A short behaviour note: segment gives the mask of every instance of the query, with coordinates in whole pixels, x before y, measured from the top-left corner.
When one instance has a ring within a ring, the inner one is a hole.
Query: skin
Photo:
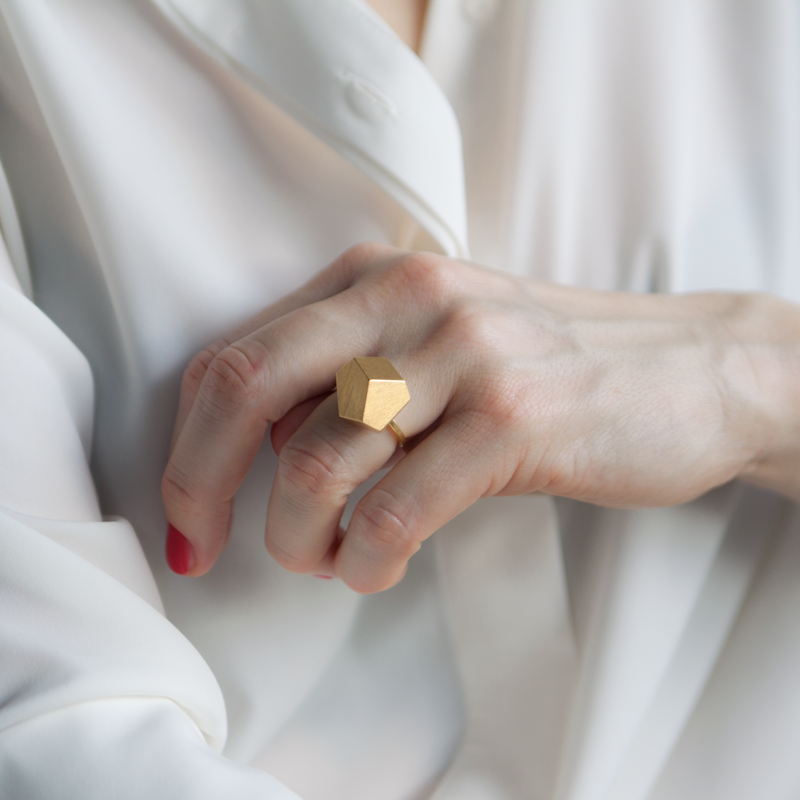
[[[366,0],[376,12],[382,16],[404,42],[413,50],[418,52],[421,40],[427,6],[427,0]]]
[[[270,497],[265,542],[274,559],[293,572],[338,576],[359,593],[385,590],[402,578],[408,560],[434,532],[480,497],[543,492],[615,507],[661,506],[686,502],[738,476],[800,499],[800,308],[763,294],[650,295],[586,291],[528,280],[432,254],[405,252],[380,244],[353,247],[308,283],[196,356],[184,376],[172,450],[162,486],[168,520],[193,544],[189,575],[205,574],[223,549],[230,529],[232,500],[269,428],[280,460]],[[389,357],[408,382],[413,401],[396,417],[410,444],[397,453],[391,432],[375,433],[338,417],[335,395],[330,396],[336,370],[353,355]],[[389,460],[393,467],[358,504],[346,531],[338,524],[350,493]]]

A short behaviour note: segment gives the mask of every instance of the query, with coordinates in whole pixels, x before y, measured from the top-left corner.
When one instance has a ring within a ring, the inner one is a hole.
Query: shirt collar
[[[460,129],[454,113],[442,90],[419,59],[365,3],[353,0],[154,0],[158,6],[200,45],[376,182],[427,230],[449,256],[467,256],[466,206]]]

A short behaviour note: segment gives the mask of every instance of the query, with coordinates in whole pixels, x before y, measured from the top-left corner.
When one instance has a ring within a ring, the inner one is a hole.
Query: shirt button
[[[375,86],[359,76],[349,73],[338,76],[345,85],[345,96],[350,109],[358,116],[371,122],[384,121],[387,116],[396,119],[398,115],[398,108],[391,98]]]
[[[495,12],[498,4],[496,0],[462,0],[462,10],[467,18],[476,23],[483,23],[488,22]]]

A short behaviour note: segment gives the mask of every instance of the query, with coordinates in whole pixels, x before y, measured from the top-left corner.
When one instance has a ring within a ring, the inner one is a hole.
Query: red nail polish
[[[194,552],[191,543],[170,523],[168,527],[166,543],[166,560],[172,571],[180,575],[185,575],[193,565],[194,561]]]

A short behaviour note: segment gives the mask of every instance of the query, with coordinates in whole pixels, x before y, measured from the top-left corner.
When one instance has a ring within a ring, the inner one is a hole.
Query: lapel
[[[396,200],[438,243],[446,255],[467,257],[466,207],[460,129],[451,105],[424,65],[364,3],[353,0],[154,0],[157,6],[203,48],[353,164]]]

